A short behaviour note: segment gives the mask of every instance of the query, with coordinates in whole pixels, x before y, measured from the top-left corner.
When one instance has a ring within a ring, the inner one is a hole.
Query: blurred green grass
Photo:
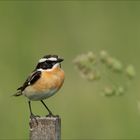
[[[140,81],[138,72],[140,68],[139,64],[140,40],[140,20],[139,16],[140,10],[140,3],[131,1],[115,2],[111,1],[105,2],[90,1],[86,2],[85,1],[75,2],[70,1],[66,2],[46,1],[26,2],[11,1],[7,2],[0,2],[0,67],[1,78],[0,99],[0,109],[1,113],[0,118],[0,139],[27,139],[28,137],[29,125],[29,112],[26,98],[22,97],[16,98],[10,96],[17,91],[15,89],[23,83],[27,76],[33,69],[39,58],[46,54],[58,54],[66,59],[65,60],[62,66],[66,74],[66,79],[63,88],[53,97],[45,101],[53,112],[60,115],[62,119],[62,139],[140,139],[140,111],[138,108],[137,103],[140,99],[139,94],[140,90],[138,85]],[[81,79],[78,73],[74,68],[72,61],[77,54],[89,51],[98,51],[102,49],[106,49],[113,55],[120,59],[127,64],[128,62],[134,64],[137,72],[137,76],[131,87],[126,95],[118,98],[113,98],[109,99],[101,96],[99,90],[102,86],[102,84],[91,83]],[[33,102],[33,110],[36,114],[45,115],[46,111],[39,102]]]

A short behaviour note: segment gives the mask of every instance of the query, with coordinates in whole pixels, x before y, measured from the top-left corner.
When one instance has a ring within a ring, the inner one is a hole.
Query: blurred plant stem
[[[81,77],[88,80],[89,81],[96,81],[100,82],[102,79],[106,82],[103,83],[105,83],[109,81],[109,85],[108,86],[104,86],[103,90],[103,94],[108,97],[113,96],[118,96],[123,95],[127,88],[128,88],[126,82],[121,82],[122,77],[126,77],[126,80],[130,79],[131,81],[135,76],[136,74],[134,66],[132,64],[128,64],[125,68],[122,62],[122,61],[110,55],[107,51],[103,50],[102,50],[98,53],[100,54],[97,54],[91,51],[87,53],[78,55],[74,60],[74,64],[77,69],[79,72]],[[115,80],[115,76],[116,74],[119,79],[119,80],[120,81]],[[105,72],[104,70],[103,66],[104,68],[105,66]],[[118,84],[119,81],[119,85]]]

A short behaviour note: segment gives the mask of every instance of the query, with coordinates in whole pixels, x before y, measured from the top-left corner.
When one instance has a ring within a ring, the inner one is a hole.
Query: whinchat
[[[28,77],[22,86],[17,89],[19,91],[13,96],[18,96],[22,95],[26,96],[29,99],[28,104],[29,102],[29,106],[31,117],[35,116],[34,115],[32,112],[31,105],[31,101],[41,101],[44,106],[45,106],[49,113],[49,117],[53,115],[49,108],[46,105],[43,100],[48,98],[55,94],[61,87],[63,85],[64,79],[64,72],[61,68],[61,63],[64,59],[61,58],[57,55],[45,55],[44,57],[39,60],[37,65],[34,70]]]

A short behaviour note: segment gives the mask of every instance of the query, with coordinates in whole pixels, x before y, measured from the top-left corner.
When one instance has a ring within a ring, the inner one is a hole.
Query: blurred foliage
[[[41,57],[47,54],[57,54],[64,57],[65,61],[62,64],[66,77],[63,88],[54,96],[45,101],[54,114],[59,114],[62,119],[62,140],[69,139],[69,140],[76,139],[140,139],[140,111],[139,107],[140,91],[140,73],[139,75],[140,67],[139,63],[140,55],[139,56],[140,48],[140,20],[139,16],[140,10],[140,5],[138,1],[127,2],[127,1],[73,1],[13,1],[0,1],[0,72],[1,76],[0,101],[0,109],[1,113],[0,118],[0,139],[28,139],[29,131],[29,111],[26,97],[15,98],[11,96],[24,81],[29,73],[33,70],[38,60]],[[97,82],[88,82],[88,80],[83,80],[75,70],[72,61],[77,54],[86,53],[89,49],[92,52],[100,52],[100,50],[106,50],[115,57],[111,60],[110,58],[100,66],[97,61],[100,55],[105,55],[103,54],[96,54],[93,58],[90,52],[88,57],[96,67],[95,75],[91,74],[89,77],[98,79]],[[109,100],[100,94],[104,89],[105,92],[114,94],[114,86],[109,87],[111,81],[113,85],[119,82],[117,94],[125,93],[125,95],[118,98],[110,98]],[[33,110],[35,114],[44,116],[47,112],[40,102],[32,102]],[[117,58],[117,59],[116,66],[112,66],[112,61]],[[124,87],[125,82],[128,86],[128,91]],[[134,69],[128,65],[133,63]],[[127,75],[135,78],[127,78],[126,80]],[[99,71],[102,67],[103,74]],[[135,68],[137,73],[135,75]],[[115,71],[117,67],[117,72]]]
[[[112,95],[118,96],[124,94],[125,90],[128,88],[126,83],[127,83],[129,79],[132,80],[135,76],[136,74],[134,66],[131,64],[130,64],[125,68],[123,68],[123,63],[119,60],[109,55],[107,51],[102,50],[99,54],[96,54],[92,52],[89,52],[85,54],[81,54],[77,56],[74,60],[74,63],[79,72],[81,76],[81,77],[85,78],[90,81],[98,81],[102,79],[102,77],[106,76],[107,74],[105,73],[109,72],[108,76],[103,80],[107,80],[110,82],[108,86],[103,88],[103,94],[107,97],[114,96]],[[110,71],[113,73],[113,74],[117,74],[118,77],[120,77],[120,81],[118,82],[117,84],[117,82],[113,81],[112,83],[113,78],[111,74],[110,75]],[[126,81],[121,82],[121,78],[122,76],[126,76]],[[104,71],[104,67],[103,67],[104,65],[106,69]],[[107,70],[111,70],[109,71]],[[118,84],[119,83],[119,87]]]

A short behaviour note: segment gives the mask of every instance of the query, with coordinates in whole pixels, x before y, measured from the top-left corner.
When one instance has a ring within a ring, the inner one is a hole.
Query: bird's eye
[[[53,67],[53,65],[51,63],[47,62],[46,61],[43,67],[43,69],[49,69]]]

